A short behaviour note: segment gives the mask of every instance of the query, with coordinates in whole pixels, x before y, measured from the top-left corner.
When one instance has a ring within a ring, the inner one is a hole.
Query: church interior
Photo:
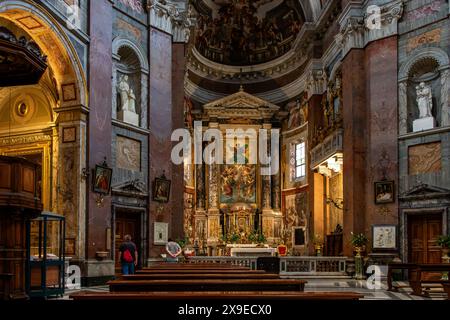
[[[288,299],[450,300],[450,59],[450,6],[448,0],[31,0],[0,0],[0,300],[67,297],[76,300],[119,298],[154,299],[190,291],[194,297],[273,298],[275,292]],[[122,252],[131,237],[133,262],[127,262]],[[126,263],[131,264],[133,275],[123,272]]]

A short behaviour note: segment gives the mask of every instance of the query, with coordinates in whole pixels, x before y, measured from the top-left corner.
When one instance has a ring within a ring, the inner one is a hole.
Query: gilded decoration
[[[244,245],[256,240],[258,234],[262,240],[262,234],[267,235],[266,239],[272,243],[278,241],[274,236],[274,222],[278,221],[276,234],[280,235],[282,230],[281,213],[278,220],[274,217],[277,213],[272,209],[271,192],[275,188],[280,188],[280,184],[276,183],[271,187],[271,177],[260,175],[261,165],[258,161],[258,136],[261,129],[265,129],[269,135],[272,129],[269,120],[278,112],[279,107],[245,92],[242,87],[239,92],[218,100],[209,103],[203,106],[203,121],[209,121],[209,125],[203,129],[217,129],[225,139],[223,145],[223,164],[202,165],[196,164],[195,184],[196,196],[194,205],[195,209],[194,220],[194,238],[199,244],[206,243],[209,247],[234,242]],[[185,203],[185,216],[189,216],[189,204]],[[204,200],[205,194],[207,197],[206,208]],[[235,129],[242,130],[243,134],[238,133]],[[184,228],[190,231],[188,223]],[[271,149],[268,143],[266,152]],[[281,195],[281,190],[274,194]]]
[[[312,144],[314,146],[324,141],[324,139],[338,129],[342,128],[343,124],[342,103],[342,98],[341,77],[339,73],[334,82],[330,82],[328,88],[327,93],[323,95],[321,104],[322,112],[322,121],[316,124],[313,130]]]

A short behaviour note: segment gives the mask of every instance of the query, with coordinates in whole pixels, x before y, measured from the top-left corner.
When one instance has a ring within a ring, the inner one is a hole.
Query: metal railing
[[[309,276],[346,276],[346,263],[347,257],[304,256],[292,256],[288,257],[280,257],[280,275]],[[242,256],[238,257],[224,256],[194,256],[187,259],[187,263],[229,263],[235,265],[248,267],[253,270],[257,270],[257,257],[248,257]]]

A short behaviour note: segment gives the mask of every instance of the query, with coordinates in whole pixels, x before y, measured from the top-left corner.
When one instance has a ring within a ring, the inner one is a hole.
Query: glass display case
[[[65,236],[65,217],[56,214],[43,212],[40,216],[27,222],[26,242],[27,246],[26,284],[27,294],[31,297],[39,297],[62,296],[64,293],[65,283],[64,279],[65,275],[65,254],[64,250]]]

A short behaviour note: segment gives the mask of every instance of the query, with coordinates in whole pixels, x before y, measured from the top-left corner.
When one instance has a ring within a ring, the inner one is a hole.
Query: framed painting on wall
[[[100,193],[103,194],[109,194],[111,186],[112,169],[104,166],[96,165],[94,173],[94,177],[93,186],[94,192]]]
[[[171,181],[166,179],[162,177],[163,178],[155,178],[154,187],[153,199],[154,201],[163,202],[168,202],[170,193]]]
[[[372,228],[373,249],[384,250],[397,250],[397,226],[395,225],[381,224],[383,225],[373,225]]]
[[[155,222],[154,225],[154,244],[157,245],[164,245],[167,243],[168,239],[168,223],[160,222]]]
[[[374,191],[375,203],[378,204],[391,203],[395,202],[395,196],[394,181],[379,181],[374,183]]]

